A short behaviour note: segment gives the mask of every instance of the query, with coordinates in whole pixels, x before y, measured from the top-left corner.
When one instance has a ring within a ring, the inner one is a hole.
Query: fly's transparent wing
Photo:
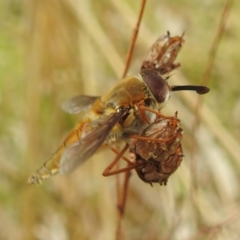
[[[62,109],[66,112],[72,114],[77,114],[84,111],[89,109],[96,100],[96,99],[100,98],[98,96],[94,96],[78,95],[66,101],[62,104]]]
[[[91,123],[94,129],[78,142],[71,145],[65,150],[60,160],[60,167],[59,172],[62,174],[70,173],[74,170],[81,164],[95,153],[100,146],[102,145],[112,129],[115,125],[127,112],[121,112],[119,113],[115,113],[108,116],[102,118],[101,121],[97,120],[97,121]]]

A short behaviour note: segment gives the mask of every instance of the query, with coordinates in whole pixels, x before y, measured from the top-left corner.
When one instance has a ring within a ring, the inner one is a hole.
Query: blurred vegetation
[[[79,169],[69,176],[54,176],[39,187],[27,185],[27,179],[54,151],[78,120],[78,116],[71,116],[63,112],[60,106],[63,101],[77,94],[101,95],[119,80],[123,70],[128,47],[138,14],[140,1],[118,0],[87,1],[47,0],[23,1],[15,0],[0,0],[0,153],[0,240],[61,239],[114,239],[116,223],[116,204],[115,177],[103,178],[101,173],[115,156],[109,152],[96,155]],[[153,188],[139,180],[136,174],[132,174],[124,224],[125,239],[142,239],[155,240],[172,239],[176,240],[209,239],[237,239],[240,234],[240,156],[239,140],[240,136],[240,44],[239,18],[240,10],[240,2],[235,0],[225,24],[224,33],[219,46],[209,82],[210,94],[200,97],[204,100],[199,117],[201,123],[197,132],[195,151],[192,150],[192,127],[194,116],[194,105],[198,97],[191,93],[174,94],[162,113],[173,114],[177,109],[185,131],[183,143],[185,158],[179,169],[172,175],[166,188],[155,184]],[[210,54],[211,45],[216,34],[225,2],[221,0],[205,1],[162,1],[152,0],[147,3],[135,50],[130,74],[138,73],[141,62],[154,41],[169,30],[172,35],[180,35],[185,31],[185,42],[178,59],[182,66],[169,80],[173,84],[191,83],[200,85]]]

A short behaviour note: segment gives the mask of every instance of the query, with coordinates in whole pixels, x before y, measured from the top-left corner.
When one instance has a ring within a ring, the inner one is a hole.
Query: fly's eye
[[[162,103],[168,100],[170,89],[170,88],[166,81],[163,77],[159,76],[161,75],[155,71],[146,69],[141,72],[142,77],[148,88],[151,92],[155,99],[160,103]]]

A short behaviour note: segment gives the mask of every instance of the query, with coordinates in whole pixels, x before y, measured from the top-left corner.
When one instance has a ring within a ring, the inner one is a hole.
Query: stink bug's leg
[[[124,168],[119,169],[112,171],[112,169],[123,156],[123,155],[129,147],[127,143],[126,145],[122,150],[116,157],[110,165],[104,170],[103,175],[104,176],[110,176],[125,172],[129,171],[137,167],[142,165],[142,163],[140,164],[131,163],[131,161],[129,160],[127,160],[128,164],[128,166]],[[114,152],[117,153],[116,149]],[[126,159],[124,156],[124,160]]]
[[[144,137],[137,135],[131,135],[130,138],[131,138],[142,141],[150,141],[152,142],[165,143],[173,140],[178,136],[174,135],[171,137],[164,139],[158,139],[146,137]]]

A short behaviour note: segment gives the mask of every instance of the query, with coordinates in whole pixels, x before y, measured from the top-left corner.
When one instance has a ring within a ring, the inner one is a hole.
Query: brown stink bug
[[[137,167],[135,169],[138,175],[143,181],[151,184],[157,181],[161,185],[166,185],[169,177],[179,166],[181,162],[183,157],[183,153],[181,145],[181,142],[183,134],[183,130],[180,125],[180,121],[177,117],[177,113],[174,117],[166,117],[159,114],[154,122],[147,127],[139,138],[136,137],[136,141],[132,144],[131,148],[131,152],[135,154],[136,158],[136,163]]]

